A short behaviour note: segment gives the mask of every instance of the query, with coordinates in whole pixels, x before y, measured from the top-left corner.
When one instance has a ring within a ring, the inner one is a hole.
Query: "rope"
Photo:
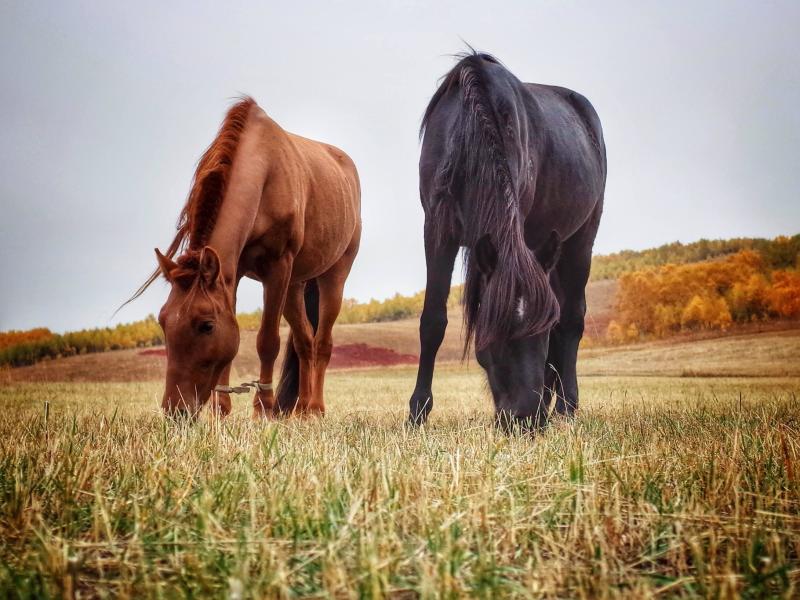
[[[244,382],[238,386],[218,385],[213,389],[216,392],[231,394],[233,393],[237,394],[249,392],[251,388],[256,389],[259,391],[272,391],[274,386],[270,383],[263,383],[256,381]]]

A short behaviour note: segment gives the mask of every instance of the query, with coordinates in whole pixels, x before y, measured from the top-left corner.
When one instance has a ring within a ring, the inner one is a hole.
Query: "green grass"
[[[244,395],[235,398],[235,413],[220,424],[205,418],[191,428],[169,425],[158,412],[159,384],[19,384],[0,387],[0,587],[5,597],[81,596],[161,597],[504,597],[793,596],[800,590],[800,379],[583,377],[583,407],[575,422],[556,422],[539,437],[505,437],[491,427],[490,403],[479,371],[450,367],[437,372],[434,413],[427,429],[408,432],[402,424],[414,374],[411,368],[330,374],[325,419],[253,424]]]

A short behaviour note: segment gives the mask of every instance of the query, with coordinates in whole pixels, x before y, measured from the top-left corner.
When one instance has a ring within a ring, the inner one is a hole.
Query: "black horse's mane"
[[[455,239],[468,248],[465,258],[464,315],[466,335],[464,351],[465,355],[473,338],[477,349],[484,348],[493,342],[534,335],[553,326],[559,315],[558,303],[550,287],[547,274],[525,244],[519,196],[526,191],[529,159],[527,122],[508,117],[512,111],[525,114],[525,107],[513,104],[522,102],[520,92],[507,92],[508,86],[500,86],[500,77],[512,82],[511,90],[519,90],[524,85],[507,71],[494,56],[471,50],[456,57],[460,60],[443,78],[423,116],[420,134],[443,122],[453,123],[444,134],[445,147],[434,176],[430,201],[432,208],[432,226],[440,242]],[[479,244],[486,248],[493,266],[490,273],[480,269],[474,256]],[[456,112],[448,122],[434,119],[440,107]],[[524,321],[518,318],[520,305],[526,307]],[[443,105],[442,99],[454,96],[458,101]],[[513,177],[511,164],[516,165],[521,177]]]
[[[451,90],[458,83],[461,73],[462,68],[469,63],[482,60],[492,63],[498,64],[502,64],[497,58],[488,53],[478,51],[470,47],[469,51],[460,52],[451,56],[458,62],[450,71],[440,78],[437,89],[428,104],[424,113],[421,123],[419,134],[420,140],[424,135],[425,130],[435,108],[445,94]]]

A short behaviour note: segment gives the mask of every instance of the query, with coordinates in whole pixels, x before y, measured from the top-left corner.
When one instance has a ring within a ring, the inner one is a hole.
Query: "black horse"
[[[499,423],[507,428],[517,424],[530,429],[545,423],[554,392],[557,412],[571,417],[579,404],[576,371],[577,348],[584,332],[585,288],[589,275],[592,250],[602,211],[606,174],[606,156],[600,120],[588,99],[566,88],[522,82],[492,56],[474,51],[464,55],[443,80],[426,109],[421,128],[420,193],[425,215],[424,235],[427,269],[426,295],[420,323],[421,354],[415,390],[410,401],[410,422],[424,423],[433,405],[431,388],[435,358],[447,325],[446,303],[458,248],[465,247],[464,319],[466,332],[465,357],[473,339],[478,361],[487,374]]]

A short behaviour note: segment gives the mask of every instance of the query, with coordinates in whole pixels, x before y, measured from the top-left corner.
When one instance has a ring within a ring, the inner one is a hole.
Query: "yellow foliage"
[[[800,315],[800,276],[794,271],[776,271],[769,275],[769,264],[760,253],[747,249],[719,260],[680,265],[668,264],[660,267],[626,273],[620,277],[617,304],[620,332],[609,332],[609,340],[618,336],[632,338],[621,333],[635,324],[638,334],[648,334],[662,337],[681,330],[710,329],[726,329],[734,322],[744,322],[776,316],[788,317]]]
[[[609,343],[616,344],[620,344],[624,342],[625,338],[624,331],[621,325],[615,320],[611,320],[607,328],[606,334],[606,338]]]
[[[686,329],[727,329],[732,322],[732,318],[725,300],[721,297],[703,297],[695,295],[686,306],[682,312],[681,317],[681,326]]]
[[[372,299],[368,302],[359,302],[354,299],[344,298],[337,323],[346,324],[394,321],[419,316],[422,312],[425,294],[424,290],[409,296],[405,296],[398,293],[392,297],[381,301]],[[238,313],[237,318],[240,328],[250,330],[257,330],[260,326],[262,310],[258,310],[248,313]],[[460,302],[463,286],[452,286],[448,299],[448,308],[456,307]]]

